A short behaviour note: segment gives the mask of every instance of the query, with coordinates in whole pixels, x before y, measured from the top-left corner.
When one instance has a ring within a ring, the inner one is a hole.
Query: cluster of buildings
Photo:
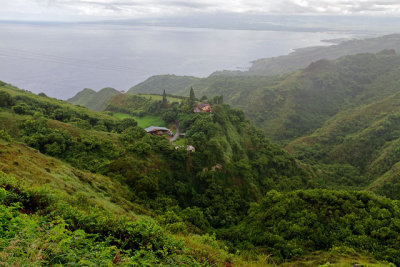
[[[166,135],[173,136],[173,134],[171,130],[165,127],[155,126],[151,126],[147,128],[145,128],[145,130],[148,134],[155,135],[160,135],[158,136]],[[193,113],[195,114],[200,112],[204,112],[211,113],[212,109],[210,104],[208,103],[200,103],[193,109]],[[185,149],[189,152],[194,152],[195,148],[191,145],[187,145]],[[174,148],[179,148],[179,145]],[[185,134],[179,134],[183,136]]]
[[[174,135],[173,134],[171,130],[165,127],[153,126],[151,126],[145,129],[145,130],[148,134],[157,135],[163,135],[167,134],[170,136]],[[210,113],[212,110],[211,105],[208,103],[200,103],[193,109],[193,113],[205,112]]]

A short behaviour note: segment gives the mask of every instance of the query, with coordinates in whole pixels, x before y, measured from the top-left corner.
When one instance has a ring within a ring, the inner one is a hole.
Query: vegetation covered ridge
[[[295,72],[274,76],[239,76],[235,75],[229,76],[213,75],[209,77],[200,79],[186,87],[175,86],[173,90],[167,91],[168,93],[188,96],[189,88],[193,87],[199,97],[206,95],[210,97],[222,95],[226,103],[243,110],[252,123],[265,132],[268,137],[275,141],[285,145],[296,138],[309,134],[323,125],[323,123],[339,112],[352,105],[356,106],[386,97],[395,92],[395,85],[398,80],[397,72],[399,63],[399,57],[394,50],[384,50],[376,54],[367,53],[342,57],[334,60],[319,60],[312,63],[303,69]],[[144,91],[132,91],[144,93],[152,92],[150,86]],[[170,79],[167,77],[159,78],[162,79]]]
[[[318,254],[328,256],[337,264],[349,259],[356,262],[386,265],[399,262],[392,250],[397,250],[396,235],[385,242],[382,233],[386,228],[396,232],[399,202],[368,193],[327,191],[312,189],[327,187],[321,171],[294,158],[287,152],[268,140],[260,130],[250,124],[243,112],[223,103],[223,97],[196,99],[193,89],[181,102],[170,102],[166,94],[154,104],[152,114],[160,116],[167,124],[178,124],[180,132],[185,133],[182,145],[174,145],[164,136],[151,135],[145,132],[130,115],[122,119],[111,116],[114,112],[99,113],[42,95],[36,95],[5,84],[0,84],[0,162],[1,178],[0,203],[2,218],[0,255],[0,260],[8,264],[99,264],[139,265],[240,266],[265,266],[285,263],[314,265],[328,263],[311,258]],[[366,217],[371,217],[371,225],[377,228],[378,234],[366,226],[364,230],[348,231],[356,222],[346,215],[356,213],[364,207]],[[327,221],[333,221],[325,229],[338,238],[326,239],[324,235],[306,235]],[[289,233],[280,226],[296,221],[299,212],[310,215]],[[281,208],[274,214],[268,200],[288,208],[291,199],[298,200],[297,209],[289,210]],[[343,240],[344,232],[351,238],[374,242],[374,248],[346,240],[342,247],[337,245]],[[204,102],[211,108],[205,111],[199,108]],[[322,214],[314,210],[315,202],[319,208]],[[330,199],[331,194],[341,205]],[[335,220],[348,222],[339,225]],[[335,211],[331,217],[329,211]]]

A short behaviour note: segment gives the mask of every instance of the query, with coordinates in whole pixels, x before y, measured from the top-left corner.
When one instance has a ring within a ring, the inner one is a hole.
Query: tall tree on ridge
[[[165,90],[163,91],[162,106],[164,108],[168,107],[167,106],[167,96]]]
[[[190,88],[189,103],[190,107],[193,107],[195,103],[195,94],[193,88],[193,87]]]

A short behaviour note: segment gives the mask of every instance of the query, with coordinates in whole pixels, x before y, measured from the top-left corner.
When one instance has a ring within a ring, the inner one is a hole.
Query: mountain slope
[[[348,246],[357,247],[371,251],[378,258],[384,259],[391,258],[395,264],[400,264],[399,245],[397,241],[399,237],[398,226],[400,215],[397,204],[387,199],[374,196],[364,192],[354,192],[319,190],[304,191],[300,190],[287,193],[269,192],[260,204],[255,205],[249,210],[249,214],[239,227],[239,240],[253,240],[253,242],[262,246],[271,254],[289,257],[295,257],[314,247],[324,247],[333,251],[349,251]]]
[[[234,71],[219,71],[212,74],[209,78],[216,76],[225,77],[266,76],[280,75],[307,67],[311,63],[322,59],[333,60],[348,55],[353,55],[361,53],[377,53],[383,50],[393,50],[400,52],[400,34],[394,34],[385,36],[373,38],[369,38],[360,40],[352,40],[344,41],[334,45],[328,46],[306,48],[297,50],[291,54],[272,58],[261,59],[255,60],[249,70],[244,72]],[[201,86],[201,81],[205,79],[185,76],[165,75],[151,77],[147,80],[131,88],[129,91],[134,94],[141,93],[154,93],[159,94],[165,89],[169,94],[182,95],[187,95],[188,89],[192,86],[196,88]]]
[[[311,132],[320,127],[327,120],[346,107],[365,103],[385,97],[395,92],[398,81],[398,67],[400,63],[400,57],[392,51],[384,51],[378,54],[362,54],[344,57],[334,61],[321,60],[313,63],[305,69],[297,72],[281,76],[265,77],[258,76],[240,77],[222,77],[214,76],[201,80],[193,85],[197,96],[208,95],[206,96],[223,95],[225,102],[244,110],[246,115],[259,128],[263,130],[269,138],[284,143]]]
[[[100,91],[96,92],[90,89],[85,89],[82,91],[78,93],[73,97],[67,100],[69,102],[76,105],[80,105],[88,108],[95,111],[102,111],[106,106],[108,102],[112,97],[120,94],[120,92],[112,88],[107,87],[100,90]]]
[[[75,96],[67,100],[67,101],[76,105],[85,106],[89,100],[90,99],[96,94],[96,91],[93,90],[88,88],[86,88],[76,94]]]
[[[95,263],[101,265],[113,263],[124,265],[156,265],[166,263],[174,265],[188,264],[194,266],[234,262],[243,266],[242,258],[229,254],[213,237],[187,233],[204,233],[207,228],[199,229],[205,220],[202,211],[196,207],[180,207],[172,192],[179,190],[175,197],[183,197],[184,187],[189,186],[186,149],[178,151],[164,138],[147,136],[131,119],[122,121],[50,98],[38,96],[5,84],[0,89],[1,108],[0,117],[0,169],[7,174],[0,173],[0,224],[7,235],[1,232],[0,261],[17,265],[34,264],[29,255],[36,255],[35,264],[65,264],[69,261],[81,264]],[[29,246],[20,245],[19,255],[10,245],[16,240],[46,242],[47,249],[31,251]],[[177,213],[185,220],[176,222],[168,219],[170,213]],[[27,102],[34,103],[29,110],[20,108]],[[83,242],[69,244],[66,240],[74,240],[74,236]],[[74,115],[52,119],[58,113]],[[184,237],[173,236],[170,232],[183,232]],[[50,187],[44,194],[29,191],[32,187],[41,192]],[[13,210],[13,205],[29,215],[19,215],[19,209]],[[14,231],[28,231],[26,235],[17,235]],[[44,225],[51,227],[38,231],[32,231]],[[53,235],[54,239],[47,241],[46,235]],[[164,209],[173,204],[168,214]],[[56,249],[59,242],[65,245],[61,248]],[[54,226],[58,234],[50,232]],[[94,249],[102,254],[90,253]],[[40,204],[29,200],[30,196]],[[97,120],[91,115],[98,114]],[[151,219],[142,214],[156,218]],[[26,221],[29,225],[21,224]]]
[[[191,84],[195,91],[197,97],[206,96],[210,97],[222,95],[225,102],[233,106],[244,110],[247,117],[259,128],[263,130],[269,138],[284,144],[293,139],[310,133],[321,126],[328,119],[347,106],[370,102],[388,96],[394,92],[397,81],[397,69],[399,65],[399,56],[392,50],[384,50],[377,54],[362,54],[344,57],[333,61],[321,60],[313,63],[303,70],[279,76],[264,77],[260,76],[225,76],[213,75],[207,78],[199,79]],[[166,93],[188,95],[188,86],[184,88],[177,86]],[[148,90],[152,85],[141,85]],[[163,81],[159,76],[152,79]]]
[[[397,173],[397,164],[400,160],[400,156],[398,152],[398,145],[400,141],[399,117],[400,111],[399,107],[400,103],[400,92],[375,102],[341,112],[329,120],[319,129],[315,131],[312,135],[300,138],[292,142],[288,145],[287,149],[292,152],[299,158],[311,162],[316,162],[350,164],[359,170],[372,184],[370,188],[375,190],[391,182],[398,183],[396,179],[388,179],[389,176],[393,177],[394,173]],[[386,195],[400,200],[400,195],[391,193]],[[384,194],[381,189],[380,193]]]
[[[153,76],[149,78],[145,81],[141,83],[130,88],[128,92],[130,94],[161,94],[165,90],[168,94],[181,95],[185,95],[189,90],[191,85],[200,79],[195,77],[189,76],[164,75],[159,75],[157,76]]]
[[[399,246],[392,242],[398,235],[391,234],[389,238],[381,228],[396,229],[399,208],[397,202],[363,193],[360,198],[368,204],[367,216],[373,217],[373,222],[381,226],[377,232],[348,232],[349,223],[336,226],[333,236],[346,234],[348,239],[373,240],[378,250],[367,247],[365,251],[356,243],[348,242],[336,250],[334,241],[341,238],[325,240],[323,235],[309,235],[306,241],[313,245],[306,249],[292,242],[304,239],[303,233],[314,232],[314,224],[325,218],[319,214],[306,217],[301,229],[283,224],[287,204],[296,196],[312,203],[316,200],[324,207],[321,212],[333,210],[335,202],[310,188],[321,187],[319,176],[321,172],[296,160],[282,149],[265,138],[262,132],[248,122],[242,111],[231,108],[220,100],[212,102],[212,113],[193,114],[193,99],[187,99],[167,105],[158,105],[159,112],[168,114],[170,119],[179,121],[180,129],[186,133],[184,146],[173,146],[165,137],[148,135],[130,118],[120,120],[54,99],[30,93],[2,83],[0,90],[0,183],[0,263],[19,265],[54,265],[58,264],[101,265],[118,264],[124,266],[138,265],[209,266],[266,266],[291,260],[306,261],[309,254],[318,253],[339,260],[353,260],[384,265],[388,262],[398,263],[398,257],[393,253]],[[270,202],[280,203],[274,214],[279,226],[269,244],[251,235],[275,221],[262,219]],[[343,194],[333,191],[334,199],[357,198],[360,194],[353,192]],[[357,211],[361,204],[357,202],[345,202],[342,209]],[[305,212],[313,208],[296,201],[297,207]],[[299,215],[297,208],[287,213],[292,219]],[[187,152],[186,143],[196,147],[196,152]],[[382,262],[363,256],[371,253]],[[244,229],[246,224],[254,226],[252,230]],[[390,211],[381,210],[382,202]],[[282,250],[294,253],[274,253]],[[294,230],[288,236],[287,229]],[[302,189],[298,194],[291,191]],[[274,252],[273,256],[265,253]]]
[[[377,53],[382,50],[393,49],[400,53],[400,34],[395,34],[374,38],[370,38],[362,40],[351,40],[342,42],[336,45],[332,45],[327,47],[315,47],[300,49],[288,55],[272,58],[255,60],[249,70],[249,74],[254,75],[275,75],[297,70],[307,66],[311,63],[323,59],[333,60],[343,56],[364,53]]]
[[[146,135],[133,119],[118,120],[103,114],[97,113],[50,98],[38,96],[6,85],[0,88],[4,95],[12,99],[12,103],[6,102],[0,117],[3,133],[38,150],[42,153],[52,156],[71,164],[76,168],[117,178],[129,185],[136,194],[135,199],[151,205],[161,205],[156,196],[164,196],[183,206],[188,205],[200,207],[208,207],[208,211],[205,215],[211,226],[229,225],[240,219],[249,204],[270,189],[289,190],[299,188],[307,188],[307,181],[312,179],[310,173],[283,150],[270,142],[257,130],[246,121],[242,112],[231,109],[228,105],[214,104],[212,117],[207,114],[193,114],[192,109],[187,107],[187,103],[176,104],[175,109],[167,107],[164,112],[175,111],[182,130],[186,132],[187,143],[195,145],[196,151],[193,155],[188,155],[185,147],[177,149],[165,138],[156,136]],[[228,201],[239,200],[240,208],[234,205],[222,207],[220,202],[208,203],[217,196]],[[27,103],[32,103],[29,110],[21,108]],[[253,191],[251,195],[247,194],[248,190]],[[236,183],[242,185],[237,188]]]

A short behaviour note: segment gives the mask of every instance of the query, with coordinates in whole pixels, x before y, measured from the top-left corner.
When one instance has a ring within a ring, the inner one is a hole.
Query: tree
[[[220,96],[216,96],[212,99],[212,103],[217,104],[223,104],[223,97],[222,95]]]
[[[208,97],[205,95],[203,95],[200,100],[200,101],[204,101],[208,100]]]
[[[137,122],[132,118],[125,118],[118,122],[118,123],[116,127],[117,132],[120,133],[131,127],[135,127],[137,126]]]
[[[162,107],[165,108],[167,107],[167,96],[165,90],[163,92]]]
[[[192,86],[190,89],[189,103],[190,107],[193,107],[195,102],[195,94]]]
[[[1,91],[0,92],[0,107],[7,107],[12,106],[14,105],[14,101],[12,97],[7,92]]]

